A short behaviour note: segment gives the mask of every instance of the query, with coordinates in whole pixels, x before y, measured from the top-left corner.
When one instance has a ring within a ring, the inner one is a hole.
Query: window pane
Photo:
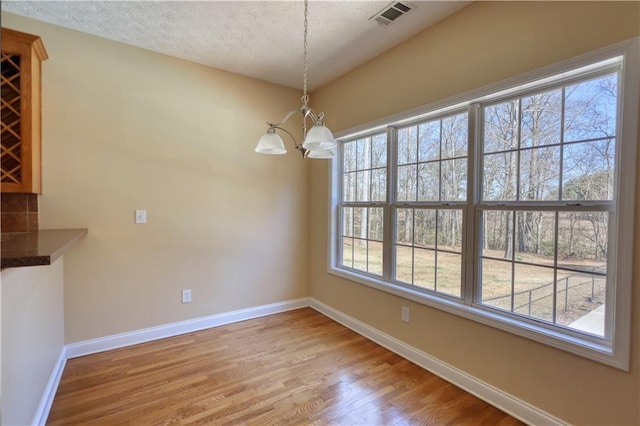
[[[520,200],[526,201],[559,200],[560,151],[560,147],[548,147],[523,150],[520,153]]]
[[[463,157],[467,156],[468,132],[468,113],[464,113],[442,119],[442,147],[441,158],[446,158]]]
[[[415,209],[414,212],[415,217],[414,240],[415,246],[436,248],[436,216],[437,210],[427,209]]]
[[[441,201],[462,201],[466,200],[467,190],[467,159],[466,158],[455,159],[441,162]]]
[[[482,240],[481,244],[482,250],[482,256],[491,257],[501,259],[511,259],[513,252],[513,219],[512,212],[503,210],[499,211],[483,211]]]
[[[357,140],[357,170],[369,169],[371,166],[370,158],[371,160],[371,138],[365,138]]]
[[[615,163],[615,140],[608,139],[603,141],[569,144],[564,146],[563,171],[563,200],[612,200]]]
[[[555,257],[556,213],[552,211],[494,211],[483,211],[481,290],[483,297],[483,303],[511,311],[510,303],[513,296],[513,312],[552,323],[560,324],[568,326],[604,303],[606,288],[608,224],[608,212],[578,211],[558,212],[557,278],[554,278]],[[580,328],[596,322],[594,334],[600,335],[601,309],[581,322]],[[507,285],[513,267],[515,272],[513,278],[514,294]],[[515,234],[512,234],[511,219],[515,213]],[[495,258],[505,257],[505,261],[493,261],[483,256]],[[511,250],[515,250],[514,260],[511,264]],[[557,283],[554,306],[554,279]]]
[[[382,275],[383,253],[383,242],[384,235],[383,228],[384,224],[383,219],[384,209],[376,207],[367,208],[346,207],[342,209],[343,232],[349,236],[343,237],[342,242],[343,246],[342,265],[376,274]],[[351,234],[356,238],[350,238]]]
[[[605,212],[560,212],[559,216],[558,245],[558,267],[606,274],[607,270],[608,235],[609,231],[608,223],[609,219],[609,214]]]
[[[462,218],[462,210],[456,209],[434,209],[423,208],[419,209],[398,209],[396,214],[397,234],[398,241],[407,244],[411,244],[411,224],[414,223],[413,232],[414,250],[409,247],[396,246],[396,279],[405,282],[427,289],[439,291],[459,297],[461,293],[461,255],[444,253],[436,250],[436,228],[440,237],[447,245],[441,247],[454,251],[461,252]],[[436,287],[436,259],[438,271],[438,282],[442,289]]]
[[[604,337],[606,281],[605,277],[590,274],[572,273],[558,279],[557,294],[557,323],[568,326],[569,328]]]
[[[387,163],[387,134],[381,134],[372,137],[372,162],[371,167],[373,168],[386,167]]]
[[[432,162],[430,163],[422,163],[418,165],[418,201],[438,201],[439,199],[439,162]]]
[[[386,194],[387,184],[386,173],[386,169],[375,169],[371,171],[371,201],[386,201]]]
[[[353,236],[353,209],[348,207],[344,207],[346,208],[342,208],[343,231],[343,236]]]
[[[383,246],[382,242],[368,241],[368,272],[378,275],[382,275],[383,271]]]
[[[417,130],[415,126],[399,129],[397,133],[398,145],[398,165],[416,163],[417,161]]]
[[[436,251],[416,248],[414,251],[414,285],[432,290],[435,290],[435,252]]]
[[[397,190],[397,201],[416,201],[416,177],[417,169],[415,165],[411,165],[409,166],[399,166],[397,173],[398,177]]]
[[[354,245],[353,247],[354,251],[353,268],[358,269],[363,271],[367,271],[367,241],[362,239],[358,239],[354,238]]]
[[[462,235],[463,231],[462,210],[454,209],[442,209],[437,211],[438,217],[438,228],[437,245],[438,249],[442,249],[462,253]]]
[[[482,259],[481,280],[481,303],[491,306],[507,310],[511,310],[512,276],[512,263],[510,262]]]
[[[367,208],[354,208],[354,218],[353,223],[354,221],[353,227],[354,237],[358,237],[366,240],[367,234]]]
[[[423,162],[433,160],[438,160],[440,157],[440,120],[424,123],[419,126],[419,142],[418,161]]]
[[[355,201],[356,197],[356,172],[350,172],[348,173],[344,173],[343,178],[343,200],[347,202]]]
[[[348,267],[353,267],[353,238],[342,238],[342,265]]]
[[[483,200],[490,201],[514,201],[516,193],[517,161],[517,152],[507,152],[505,153],[493,154],[484,156],[483,173]]]
[[[370,176],[370,171],[368,170],[356,172],[357,197],[355,201],[369,201],[371,185]]]
[[[368,208],[368,224],[369,228],[368,239],[370,240],[383,241],[383,208]]]
[[[617,73],[611,75],[565,87],[565,118],[564,141],[572,141],[600,138],[614,137],[616,133],[617,107]]]
[[[436,290],[439,292],[451,295],[457,297],[461,297],[461,272],[462,268],[461,259],[461,255],[442,252],[438,252],[437,259],[437,279]]]
[[[356,142],[348,142],[343,144],[344,155],[343,162],[343,167],[345,172],[352,171],[356,170]]]
[[[554,273],[553,269],[519,264],[515,264],[514,295],[514,305],[513,312],[521,314],[529,317],[541,319],[548,321],[553,321],[553,307]]]
[[[395,279],[402,282],[411,284],[413,275],[413,250],[411,247],[399,246],[395,246],[396,256],[396,274]]]
[[[396,240],[398,243],[411,244],[413,243],[413,209],[398,209],[396,212]]]
[[[515,261],[554,266],[555,238],[555,212],[531,211],[518,211],[516,214],[516,247]]]
[[[556,90],[522,98],[521,106],[522,112],[521,135],[521,147],[535,147],[544,145],[560,143],[562,99],[562,90]]]
[[[518,101],[514,100],[508,102],[484,108],[484,152],[486,153],[516,149],[518,146]]]

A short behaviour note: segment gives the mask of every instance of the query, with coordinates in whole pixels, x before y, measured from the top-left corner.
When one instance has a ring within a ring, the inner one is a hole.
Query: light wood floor
[[[404,425],[423,424],[515,425],[521,423],[495,408],[309,308],[298,310],[69,360],[67,364],[48,419],[49,425],[92,424],[114,425],[197,424],[233,425],[238,424],[257,424]]]

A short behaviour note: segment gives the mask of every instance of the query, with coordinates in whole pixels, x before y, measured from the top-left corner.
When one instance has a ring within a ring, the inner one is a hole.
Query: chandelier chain
[[[308,0],[304,0],[304,61],[303,84],[303,94],[302,101],[306,110],[309,98],[307,92],[307,83],[308,63],[307,54],[308,48]]]

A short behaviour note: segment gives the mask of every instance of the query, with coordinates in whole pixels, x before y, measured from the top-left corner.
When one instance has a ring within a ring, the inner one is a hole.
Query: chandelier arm
[[[300,150],[304,149],[300,146],[302,145],[297,143],[295,137],[289,131],[284,128],[277,125],[270,125],[270,128],[275,129],[281,130],[282,131],[289,135],[289,136],[292,140],[295,146],[295,149]]]
[[[289,118],[296,113],[297,113],[301,110],[293,110],[288,113],[287,114],[283,119],[276,123],[272,123],[268,122],[267,123],[270,127],[279,128],[278,126],[280,126],[288,121]]]

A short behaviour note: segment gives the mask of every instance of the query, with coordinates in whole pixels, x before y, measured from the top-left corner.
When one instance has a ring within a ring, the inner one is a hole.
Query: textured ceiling
[[[303,1],[12,1],[3,0],[1,10],[84,32],[251,77],[291,87],[301,88],[303,64]],[[410,1],[413,10],[386,27],[368,19],[388,5],[388,1],[321,1],[311,0],[309,4],[309,88],[314,89],[353,69],[470,3],[454,1]]]

